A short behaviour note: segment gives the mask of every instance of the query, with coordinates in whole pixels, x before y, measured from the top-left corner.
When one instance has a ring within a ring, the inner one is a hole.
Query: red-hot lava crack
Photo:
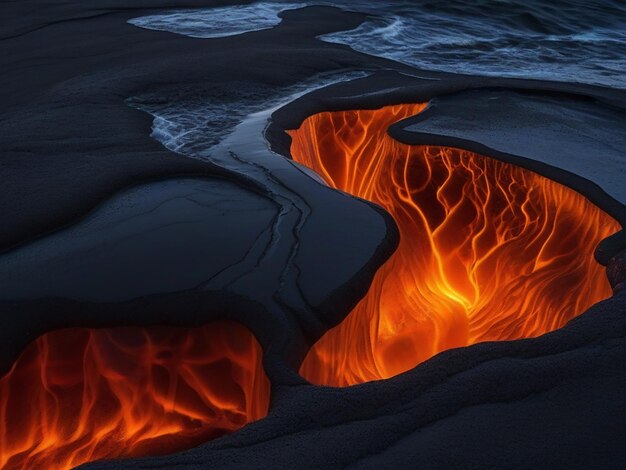
[[[66,329],[47,333],[31,344],[21,355],[9,373],[0,380],[0,469],[68,469],[93,460],[164,454],[186,449],[235,430],[266,415],[269,403],[269,383],[262,366],[262,350],[250,331],[238,323],[222,321],[191,329],[168,327],[93,329]]]
[[[390,377],[405,371],[444,350],[480,342],[534,337],[557,329],[612,293],[602,266],[594,260],[593,253],[597,243],[620,228],[619,223],[572,189],[531,171],[467,151],[444,147],[403,145],[387,135],[389,125],[425,110],[426,103],[388,106],[381,109],[319,113],[306,119],[298,130],[291,131],[293,159],[317,171],[330,186],[381,205],[393,216],[400,230],[400,247],[377,273],[367,294],[340,324],[326,333],[311,349],[300,368],[301,375],[315,384],[345,386]]]

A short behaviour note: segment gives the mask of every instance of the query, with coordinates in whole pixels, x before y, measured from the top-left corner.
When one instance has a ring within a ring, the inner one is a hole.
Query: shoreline
[[[0,94],[6,106],[0,119],[0,141],[3,182],[0,210],[9,222],[0,233],[0,263],[21,250],[49,241],[63,255],[39,266],[16,262],[24,279],[36,271],[46,296],[11,298],[11,292],[0,292],[0,309],[5,319],[0,337],[0,369],[6,370],[28,342],[48,331],[65,328],[163,325],[198,326],[216,319],[235,320],[249,327],[263,347],[265,368],[273,387],[269,416],[229,435],[182,453],[167,456],[88,464],[80,468],[100,469],[149,468],[178,465],[185,468],[260,466],[413,464],[455,466],[473,462],[483,467],[512,462],[522,468],[555,457],[554,447],[561,447],[561,464],[597,463],[597,448],[603,448],[606,460],[626,458],[618,432],[626,373],[622,357],[626,352],[626,290],[620,289],[556,331],[530,339],[476,345],[444,351],[411,370],[390,379],[342,389],[312,386],[297,374],[298,366],[310,346],[364,296],[374,275],[398,244],[398,230],[391,216],[377,206],[323,186],[290,160],[288,131],[316,112],[375,108],[390,104],[447,99],[454,104],[470,90],[485,98],[495,91],[553,98],[582,102],[607,122],[626,110],[626,90],[579,84],[520,79],[470,76],[421,70],[317,40],[317,35],[358,27],[365,15],[324,7],[307,7],[282,14],[282,23],[272,28],[218,39],[195,39],[171,33],[141,29],[126,23],[128,18],[164,9],[207,5],[199,0],[149,0],[129,9],[112,0],[94,0],[38,11],[41,0],[8,6],[19,19],[7,35]],[[236,106],[240,86],[251,87],[249,99],[264,102],[268,89],[295,86],[321,74],[364,72],[370,76],[317,89],[269,111],[253,113],[268,119],[222,141],[212,150],[214,161],[203,161],[170,151],[151,136],[152,115],[129,106],[125,100],[144,93],[157,94],[164,103],[177,103],[188,97]],[[480,143],[501,130],[487,120],[470,119],[465,136],[445,135],[445,126],[420,128],[425,123],[458,117],[441,106],[390,126],[388,133],[399,142],[457,147],[522,166],[574,189],[620,222],[622,230],[599,245],[595,258],[604,265],[626,247],[626,205],[586,177],[515,152]],[[209,225],[228,227],[206,234],[194,228],[185,240],[161,231],[170,222],[199,209],[196,201],[177,196],[163,201],[189,201],[146,222],[151,206],[137,204],[135,214],[143,223],[120,254],[113,249],[127,243],[125,234],[91,228],[92,218],[119,197],[134,204],[131,192],[184,179],[219,182],[230,189],[207,195],[206,208],[236,200],[240,210],[198,218]],[[149,260],[150,268],[124,285],[134,295],[105,298],[113,282],[140,260]],[[193,257],[187,266],[175,267],[166,255],[196,253],[212,235],[211,252]],[[82,254],[72,234],[86,229],[88,240],[105,239],[91,254]],[[227,226],[227,217],[246,217],[253,240],[235,240],[236,225]],[[77,266],[57,290],[55,270],[71,258]],[[177,281],[190,272],[198,274],[177,290],[158,289],[172,275]],[[520,148],[537,121],[520,130],[508,149]],[[204,271],[218,255],[233,259],[216,273]],[[108,281],[96,278],[105,264],[113,267]],[[546,415],[553,417],[552,426],[537,428]],[[262,199],[267,217],[261,220],[257,207]],[[155,246],[140,257],[137,253],[156,240]],[[472,115],[468,104],[458,113]],[[252,127],[260,135],[245,137]]]

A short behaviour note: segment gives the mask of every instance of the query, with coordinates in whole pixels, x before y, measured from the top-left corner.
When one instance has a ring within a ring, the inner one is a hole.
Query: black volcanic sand
[[[296,127],[310,114],[324,110],[378,107],[387,104],[435,99],[426,114],[391,126],[390,135],[404,142],[459,146],[521,165],[575,188],[623,223],[626,218],[618,175],[603,176],[602,167],[624,171],[619,165],[626,92],[598,87],[522,80],[473,77],[421,71],[314,39],[318,35],[357,26],[365,16],[328,7],[313,7],[282,13],[283,23],[271,29],[218,39],[199,39],[137,28],[125,20],[164,8],[203,6],[200,1],[146,0],[128,6],[120,1],[45,2],[41,0],[15,2],[2,5],[0,156],[2,179],[0,246],[0,308],[4,319],[0,336],[0,367],[5,372],[27,343],[48,330],[73,326],[160,325],[195,326],[219,317],[238,320],[250,327],[265,348],[265,366],[273,385],[270,416],[231,435],[172,456],[90,464],[86,468],[142,468],[404,466],[431,468],[623,467],[626,456],[626,311],[624,237],[620,233],[600,245],[595,256],[608,267],[616,294],[553,333],[535,339],[485,344],[448,351],[393,379],[342,389],[310,386],[294,372],[309,345],[344,317],[365,291],[377,267],[390,255],[398,240],[394,223],[387,214],[370,204],[325,187],[251,137],[251,144],[222,149],[234,161],[251,162],[249,171],[175,154],[150,137],[151,116],[126,105],[125,100],[150,92],[170,103],[194,93],[208,100],[234,96],[245,82],[247,99],[267,100],[267,88],[289,87],[323,73],[368,70],[370,77],[312,92],[275,112],[266,134],[274,151],[288,157],[290,139],[282,130]],[[490,115],[488,101],[495,96],[507,101]],[[562,161],[548,158],[555,147],[564,151]],[[585,133],[585,121],[595,129],[574,142],[571,137]]]

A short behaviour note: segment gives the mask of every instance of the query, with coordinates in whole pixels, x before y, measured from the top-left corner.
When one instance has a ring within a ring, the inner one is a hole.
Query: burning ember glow
[[[293,159],[317,171],[329,185],[382,206],[393,216],[400,230],[400,246],[376,274],[368,293],[341,324],[328,331],[309,351],[299,372],[314,384],[345,386],[393,376],[405,371],[444,350],[480,342],[534,337],[557,329],[595,303],[610,296],[611,290],[602,267],[594,261],[593,252],[599,241],[620,229],[617,222],[575,191],[528,170],[470,152],[453,148],[403,145],[387,135],[387,129],[393,123],[423,111],[427,104],[389,106],[381,109],[321,113],[307,118],[298,130],[291,131]]]
[[[18,359],[9,373],[0,380],[0,469],[68,469],[93,460],[170,453],[191,447],[237,429],[266,415],[269,401],[269,382],[262,368],[262,351],[254,336],[242,325],[224,321],[193,329],[162,327],[101,329],[67,329],[48,333],[31,344]]]

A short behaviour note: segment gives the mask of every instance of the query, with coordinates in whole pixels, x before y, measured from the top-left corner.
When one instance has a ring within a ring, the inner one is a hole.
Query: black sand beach
[[[626,237],[622,231],[601,242],[594,256],[608,271],[614,294],[556,331],[533,339],[486,343],[450,350],[395,378],[344,388],[313,386],[296,373],[309,347],[349,312],[367,290],[376,271],[398,245],[398,232],[392,217],[376,205],[320,184],[290,160],[290,137],[283,131],[296,128],[309,116],[322,111],[376,108],[391,104],[433,101],[428,111],[390,127],[389,135],[403,143],[458,147],[524,167],[576,190],[623,225],[626,221],[625,90],[584,84],[463,75],[422,70],[316,39],[319,35],[356,28],[367,16],[323,5],[282,12],[280,25],[225,38],[200,39],[135,27],[126,20],[168,9],[206,7],[206,1],[172,0],[54,2],[27,0],[2,4],[0,50],[0,169],[2,180],[0,247],[0,367],[5,374],[26,345],[44,333],[62,328],[166,325],[196,327],[215,319],[237,320],[252,330],[264,349],[264,367],[273,387],[269,416],[234,433],[174,455],[92,463],[80,468],[308,468],[413,466],[427,468],[622,468],[625,461],[626,399]],[[241,141],[228,140],[239,120],[225,122],[211,159],[202,160],[169,150],[151,135],[154,116],[127,104],[136,96],[158,96],[159,103],[216,102],[235,114],[243,99],[268,109],[276,106],[271,90],[278,96],[303,82],[311,83],[311,92],[279,105],[255,135],[241,130]],[[320,75],[339,83],[315,90]],[[342,82],[342,76],[365,71],[366,76]]]

